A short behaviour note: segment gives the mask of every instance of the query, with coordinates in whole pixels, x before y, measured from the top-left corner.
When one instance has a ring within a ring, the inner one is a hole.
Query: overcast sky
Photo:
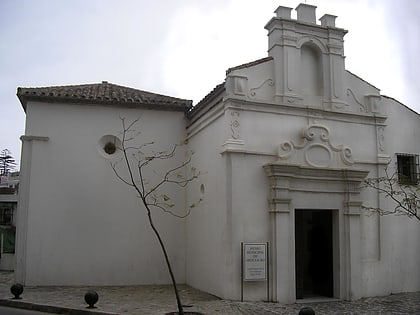
[[[16,96],[16,87],[36,87],[107,82],[149,91],[193,100],[195,104],[225,78],[225,71],[231,67],[267,56],[267,33],[263,26],[274,16],[274,10],[280,5],[295,8],[302,0],[80,0],[0,0],[0,150],[8,148],[19,162],[21,144],[19,138],[24,132],[25,114]],[[317,6],[317,19],[326,13],[337,15],[336,26],[350,31],[345,37],[346,68],[352,72],[380,89],[383,95],[391,96],[420,113],[420,0],[307,0],[308,4]],[[292,19],[297,16],[293,10]]]

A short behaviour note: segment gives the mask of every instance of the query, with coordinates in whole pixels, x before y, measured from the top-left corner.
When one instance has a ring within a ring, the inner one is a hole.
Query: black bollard
[[[315,315],[315,311],[312,308],[308,307],[303,307],[299,312],[298,314],[301,315]]]
[[[14,296],[13,300],[14,299],[21,299],[20,295],[22,294],[24,289],[23,285],[19,283],[16,283],[12,285],[10,289],[11,292]]]
[[[84,297],[85,301],[89,306],[87,307],[89,308],[95,308],[94,304],[98,301],[99,297],[97,292],[92,290],[91,290],[87,292],[86,293]]]

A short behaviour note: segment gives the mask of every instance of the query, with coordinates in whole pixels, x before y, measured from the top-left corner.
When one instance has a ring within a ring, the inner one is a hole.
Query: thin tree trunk
[[[148,206],[147,201],[143,200],[144,203],[147,210],[147,211],[149,222],[158,240],[164,256],[170,275],[177,302],[178,311],[179,315],[184,315],[184,313],[177,286],[174,274],[173,273],[171,265],[167,254],[165,246],[161,237],[159,233],[154,225],[151,214],[151,211]]]

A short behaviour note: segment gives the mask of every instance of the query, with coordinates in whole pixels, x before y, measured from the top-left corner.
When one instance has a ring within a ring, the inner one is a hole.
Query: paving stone
[[[302,307],[310,307],[315,311],[316,315],[386,315],[420,314],[420,292],[403,293],[381,297],[375,297],[365,298],[355,301],[344,301],[304,303],[300,303],[285,305],[274,303],[261,303],[263,302],[241,304],[241,308],[246,308],[250,314],[264,315],[283,314],[297,314]]]
[[[71,310],[75,314],[98,314],[157,315],[177,310],[172,287],[168,285],[142,286],[77,287],[25,287],[22,300],[11,300],[10,287],[13,283],[14,276],[12,272],[0,272],[0,305],[11,304],[17,306],[35,309],[44,305],[44,312],[49,307],[54,311],[56,307]],[[286,305],[275,303],[253,302],[241,302],[222,300],[216,297],[185,285],[179,285],[180,293],[183,304],[191,306],[185,308],[185,311],[198,312],[209,315],[258,315],[291,314],[296,315],[303,306],[313,307],[317,315],[387,315],[420,314],[420,292],[397,294],[384,297],[366,298],[351,302],[345,301],[324,302]],[[89,290],[95,290],[99,295],[99,300],[96,309],[90,310],[84,300],[84,294]]]
[[[171,285],[148,285],[146,286],[125,286],[85,287],[61,287],[57,286],[39,287],[25,287],[21,300],[13,300],[14,303],[29,303],[32,305],[38,305],[57,306],[74,310],[87,310],[87,305],[84,301],[84,295],[89,290],[93,290],[97,292],[99,296],[99,300],[96,304],[97,308],[91,311],[103,312],[111,314],[139,314],[150,315],[163,314],[177,310],[175,297]],[[205,314],[215,314],[238,315],[242,314],[238,306],[229,301],[220,300],[216,297],[185,285],[179,285],[179,291],[183,304],[192,307],[185,307],[185,311],[197,312],[201,312]],[[14,275],[10,272],[0,272],[0,299],[10,302],[10,300],[13,296],[10,292],[10,287],[13,283]]]

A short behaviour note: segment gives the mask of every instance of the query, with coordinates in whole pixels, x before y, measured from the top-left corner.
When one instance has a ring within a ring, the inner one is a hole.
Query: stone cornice
[[[277,114],[306,117],[318,119],[324,119],[337,121],[377,125],[384,125],[387,118],[386,115],[375,113],[362,113],[327,110],[316,106],[312,106],[296,104],[291,105],[279,103],[269,103],[261,101],[244,99],[245,98],[238,98],[232,95],[229,95],[224,98],[225,108],[234,108],[243,110]]]
[[[286,164],[277,162],[270,163],[263,166],[268,177],[277,177],[301,180],[314,180],[312,179],[334,182],[344,181],[347,182],[361,183],[365,179],[369,172],[369,171],[357,169],[320,168],[311,167],[307,167],[299,165]]]
[[[326,27],[321,25],[303,22],[301,21],[276,17],[274,17],[265,25],[265,29],[271,32],[275,29],[283,29],[296,30],[297,32],[302,31],[308,32],[309,31],[317,30],[319,33],[324,34],[332,33],[337,35],[344,36],[348,31],[344,29],[336,27],[328,26]]]

